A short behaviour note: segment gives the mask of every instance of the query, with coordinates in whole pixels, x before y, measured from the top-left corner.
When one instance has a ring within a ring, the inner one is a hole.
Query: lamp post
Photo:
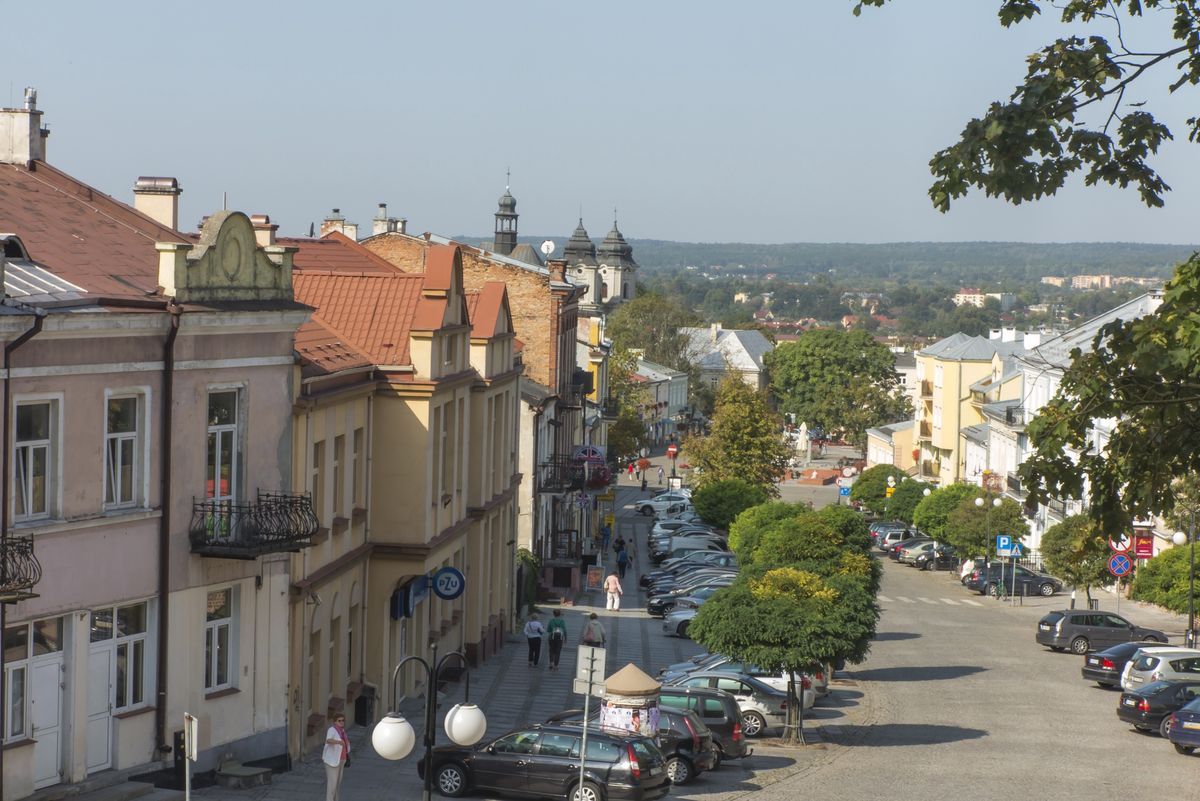
[[[1172,538],[1174,544],[1179,546],[1189,542],[1189,600],[1188,627],[1185,638],[1186,647],[1195,647],[1196,638],[1195,625],[1195,542],[1196,536],[1195,513],[1193,511],[1191,523],[1190,533],[1176,532]]]
[[[997,508],[1001,505],[1001,500],[998,496],[991,500],[991,505],[988,509],[985,515],[985,552],[984,577],[985,583],[988,568],[990,560],[992,536],[990,520],[992,509]],[[986,502],[984,497],[977,497],[974,501],[976,508],[983,508]]]
[[[435,741],[438,678],[447,660],[456,657],[467,667],[465,655],[459,651],[449,652],[436,662],[436,642],[432,646],[433,654],[428,662],[420,656],[409,656],[400,661],[394,669],[392,678],[393,704],[399,696],[397,683],[401,669],[409,661],[417,661],[425,670],[427,679],[424,739],[423,801],[431,801],[434,780],[432,753]],[[391,760],[402,760],[413,750],[416,740],[413,726],[397,711],[389,713],[376,724],[371,736],[372,746],[381,757]],[[469,673],[465,685],[464,703],[453,706],[445,717],[444,726],[448,737],[458,745],[468,746],[477,743],[484,735],[487,725],[486,718],[478,706],[469,703]]]

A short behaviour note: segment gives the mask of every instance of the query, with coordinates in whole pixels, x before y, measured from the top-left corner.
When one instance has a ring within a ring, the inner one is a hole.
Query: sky
[[[42,0],[7,7],[0,65],[2,105],[20,106],[23,86],[37,87],[53,165],[128,203],[138,175],[175,176],[182,186],[181,227],[188,231],[221,206],[270,215],[283,235],[303,235],[335,207],[366,231],[381,201],[413,231],[489,239],[498,198],[508,182],[517,200],[521,235],[546,235],[563,244],[581,215],[593,239],[604,237],[615,215],[626,238],[706,242],[1083,241],[1200,242],[1200,150],[1183,134],[1195,88],[1165,97],[1166,72],[1135,90],[1178,135],[1152,163],[1173,187],[1164,210],[1146,210],[1132,189],[1084,188],[1078,177],[1056,197],[1017,207],[975,193],[940,215],[928,203],[928,160],[992,101],[1006,98],[1024,74],[1024,58],[1060,33],[1052,19],[1003,29],[995,18],[998,0],[902,0],[852,16],[853,0],[753,0],[741,3],[673,0],[356,1],[283,3]],[[1163,20],[1128,33],[1149,44]]]

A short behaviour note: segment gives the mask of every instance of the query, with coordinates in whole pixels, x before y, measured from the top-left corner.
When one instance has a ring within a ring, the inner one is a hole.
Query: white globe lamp
[[[473,745],[481,740],[486,731],[487,725],[486,717],[476,704],[456,704],[445,716],[444,727],[447,735],[454,743],[464,746]]]
[[[1175,532],[1172,537],[1173,544],[1177,546],[1182,546],[1188,542],[1188,535],[1183,532]]]
[[[994,508],[999,508],[1002,502],[1001,498],[997,497],[992,499],[992,504]]]
[[[974,500],[974,505],[978,508],[982,508],[984,504],[984,499],[981,497],[976,497]]]
[[[389,760],[401,760],[411,753],[416,743],[416,737],[412,726],[400,713],[390,713],[377,723],[372,733],[371,740],[374,750],[382,757]]]
[[[931,489],[927,487],[922,492],[923,496],[927,497],[932,494],[931,493]]]

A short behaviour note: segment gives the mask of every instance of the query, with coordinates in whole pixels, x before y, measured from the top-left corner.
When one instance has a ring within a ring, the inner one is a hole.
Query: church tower
[[[517,225],[518,217],[515,198],[511,194],[507,184],[505,192],[498,201],[498,210],[495,215],[495,225],[493,251],[502,255],[510,255],[517,244]]]
[[[597,259],[601,285],[598,303],[610,309],[624,301],[634,298],[635,273],[638,267],[632,256],[632,249],[619,230],[615,216],[613,227],[601,244],[597,252]]]

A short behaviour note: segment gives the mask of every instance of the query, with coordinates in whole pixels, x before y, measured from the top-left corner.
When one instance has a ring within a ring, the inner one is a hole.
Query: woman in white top
[[[523,632],[528,644],[528,658],[530,667],[537,667],[540,660],[540,653],[542,638],[545,633],[545,627],[538,618],[537,613],[532,613],[524,627]]]
[[[339,801],[340,786],[344,767],[348,762],[350,747],[349,741],[345,731],[345,714],[338,713],[333,720],[333,725],[328,728],[323,753],[323,761],[325,765],[327,781],[327,788],[326,801]]]

